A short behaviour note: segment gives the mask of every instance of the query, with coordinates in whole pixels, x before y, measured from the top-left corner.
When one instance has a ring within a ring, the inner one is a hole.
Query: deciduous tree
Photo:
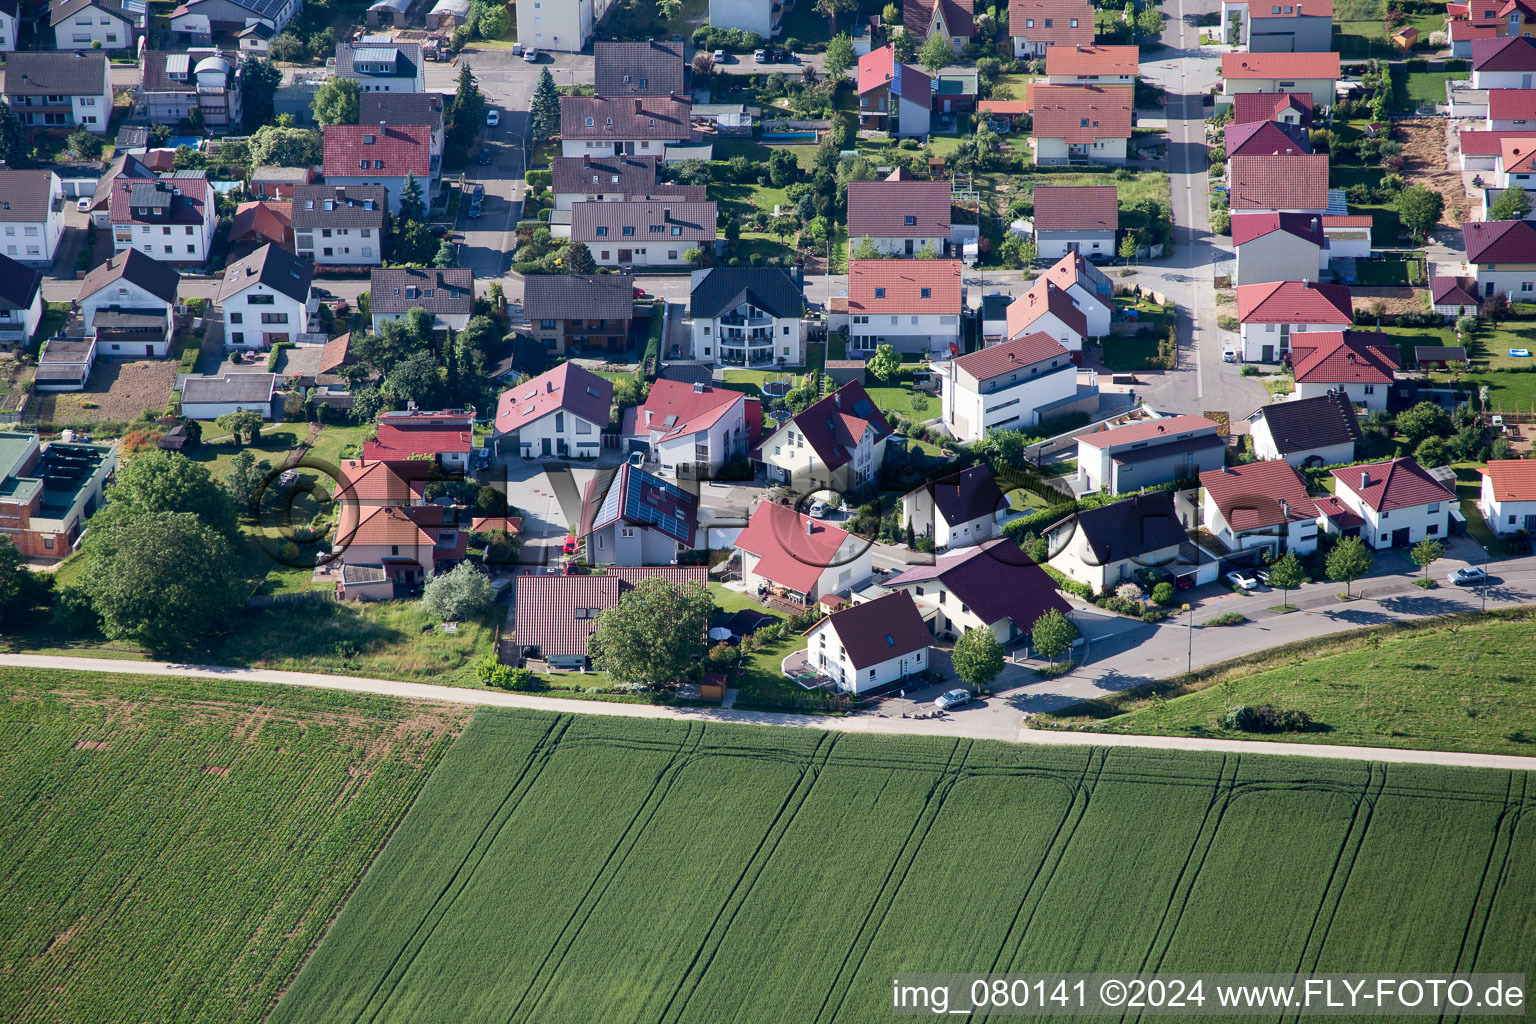
[[[424,612],[442,621],[462,621],[478,618],[490,610],[494,603],[494,594],[489,578],[475,564],[465,561],[448,572],[429,575],[423,591],[421,603]]]
[[[1414,562],[1424,570],[1424,578],[1428,579],[1430,566],[1436,561],[1444,557],[1446,552],[1443,544],[1438,539],[1427,537],[1411,549],[1411,556]]]
[[[222,535],[233,536],[236,531],[234,511],[228,494],[212,476],[207,466],[180,454],[155,448],[141,452],[119,468],[107,495],[110,513],[142,515],[160,512],[189,513]]]
[[[948,39],[936,33],[930,35],[922,46],[919,55],[919,62],[931,75],[935,75],[953,62],[954,54]]]
[[[850,37],[846,33],[836,35],[829,41],[824,56],[823,68],[826,74],[833,77],[841,77],[857,63]]]
[[[1373,563],[1373,554],[1359,537],[1345,537],[1339,541],[1329,553],[1326,560],[1326,569],[1331,580],[1346,582],[1346,595],[1350,594],[1353,581],[1369,571]]]
[[[888,382],[895,379],[900,373],[902,364],[900,356],[892,344],[882,344],[877,347],[876,353],[866,362],[866,368],[872,377],[882,382]]]
[[[1305,575],[1300,561],[1294,552],[1288,552],[1269,567],[1269,585],[1282,590],[1282,607],[1286,607],[1289,590],[1299,587],[1305,581]]]
[[[322,136],[318,131],[272,125],[268,125],[256,130],[250,141],[250,157],[254,165],[305,167],[320,163],[322,159]]]
[[[1004,649],[990,628],[970,628],[957,640],[952,653],[951,661],[958,677],[974,688],[984,687],[997,678],[1004,666]]]
[[[361,89],[356,79],[334,76],[329,78],[317,90],[311,102],[311,111],[316,123],[325,126],[358,124],[360,113],[360,99]]]
[[[617,604],[600,613],[589,646],[593,666],[623,685],[656,687],[674,684],[686,678],[707,649],[705,635],[714,606],[707,590],[700,583],[675,584],[656,577],[642,581],[622,596]]]
[[[1527,218],[1533,209],[1530,194],[1523,187],[1514,187],[1503,190],[1489,207],[1487,219],[1491,221],[1520,220]]]
[[[1054,663],[1062,656],[1070,652],[1073,643],[1078,635],[1078,629],[1060,611],[1053,610],[1046,613],[1036,620],[1031,630],[1031,645],[1036,652],[1046,657]]]
[[[1437,192],[1422,186],[1407,186],[1397,197],[1397,211],[1402,222],[1417,237],[1423,238],[1440,218],[1444,205],[1443,197]]]

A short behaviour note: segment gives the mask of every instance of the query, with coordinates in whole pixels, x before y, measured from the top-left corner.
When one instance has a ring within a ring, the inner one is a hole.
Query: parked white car
[[[1248,572],[1234,570],[1227,573],[1225,577],[1230,583],[1244,591],[1254,590],[1258,585],[1258,580],[1254,575]]]

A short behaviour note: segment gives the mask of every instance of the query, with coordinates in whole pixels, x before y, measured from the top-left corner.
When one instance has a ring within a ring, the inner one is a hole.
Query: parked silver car
[[[968,690],[958,688],[945,692],[933,702],[939,711],[944,711],[961,706],[971,701],[972,695]]]

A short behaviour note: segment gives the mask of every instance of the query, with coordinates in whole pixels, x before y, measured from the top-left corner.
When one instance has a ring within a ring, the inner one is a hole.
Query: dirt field
[[[1422,312],[1425,308],[1420,296],[1424,289],[1405,287],[1351,287],[1352,306],[1354,310],[1374,310],[1378,303],[1382,304],[1384,314],[1396,315],[1408,312]]]
[[[1470,203],[1459,171],[1448,167],[1446,125],[1445,119],[1404,119],[1393,123],[1394,132],[1404,147],[1404,175],[1410,184],[1421,185],[1441,194],[1444,200],[1444,210],[1437,227],[1458,228],[1466,219]]]
[[[30,405],[29,418],[41,423],[69,423],[91,421],[132,421],[146,409],[163,412],[175,381],[176,364],[169,360],[127,361],[102,357],[95,362],[87,389],[80,392],[36,393]]]

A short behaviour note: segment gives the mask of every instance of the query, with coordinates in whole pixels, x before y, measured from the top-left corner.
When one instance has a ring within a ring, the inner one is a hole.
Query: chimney
[[[379,131],[381,135],[387,134],[387,121],[381,120],[379,123]]]
[[[814,521],[808,518],[805,521],[805,532],[806,536],[811,536],[813,533]]]
[[[583,153],[582,158],[583,167],[589,167],[591,162],[590,157],[590,153]]]
[[[1280,509],[1283,517],[1288,520],[1290,517],[1290,507],[1288,501],[1282,498],[1279,502]]]
[[[1312,229],[1314,232],[1318,230],[1320,226],[1320,222],[1318,217],[1314,216],[1312,219],[1311,224]]]
[[[698,394],[703,394],[705,391],[705,385],[701,382],[695,382],[693,385],[693,393]]]
[[[1362,470],[1361,475],[1361,488],[1363,489],[1369,486],[1371,482],[1369,470]]]
[[[649,426],[652,420],[653,410],[647,409],[645,411],[645,425]]]
[[[1304,289],[1307,289],[1311,287],[1311,283],[1309,278],[1303,277],[1302,282]]]
[[[639,98],[635,98],[633,102],[634,104],[634,113],[638,114],[642,112],[643,108],[643,100]]]

